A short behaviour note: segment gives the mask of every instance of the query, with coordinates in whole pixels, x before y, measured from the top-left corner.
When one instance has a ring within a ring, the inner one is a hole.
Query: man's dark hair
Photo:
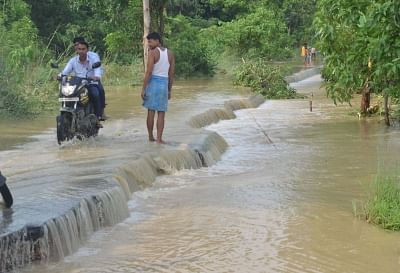
[[[148,34],[146,38],[149,40],[151,39],[156,40],[157,40],[161,43],[162,41],[161,36],[160,34],[156,32],[151,32],[153,33]]]
[[[73,44],[77,43],[78,42],[85,42],[85,41],[84,37],[78,36],[79,37],[75,37],[73,40]]]
[[[81,44],[86,46],[88,50],[89,48],[89,44],[85,41],[77,41],[78,44]]]

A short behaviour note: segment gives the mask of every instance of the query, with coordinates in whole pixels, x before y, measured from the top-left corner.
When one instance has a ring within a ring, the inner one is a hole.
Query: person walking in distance
[[[143,100],[143,106],[148,109],[147,117],[146,124],[147,122],[148,137],[151,142],[155,141],[160,144],[165,144],[162,138],[165,122],[165,114],[168,109],[168,101],[171,97],[171,92],[175,70],[175,59],[172,51],[161,46],[161,36],[157,32],[153,32],[146,37],[148,41],[149,51],[146,71],[145,74],[141,96]],[[156,124],[157,132],[157,136],[155,139],[153,133],[155,113],[157,111],[157,120]]]
[[[305,42],[301,48],[301,56],[304,60],[304,63],[306,66],[307,62],[307,45]]]

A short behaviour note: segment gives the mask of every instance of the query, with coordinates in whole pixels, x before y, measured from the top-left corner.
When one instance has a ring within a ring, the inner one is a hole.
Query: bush
[[[4,21],[0,15],[0,67],[1,71],[0,80],[0,112],[12,114],[13,116],[30,115],[34,115],[39,113],[44,109],[49,109],[51,100],[49,98],[53,96],[55,88],[53,83],[49,81],[51,70],[44,61],[47,57],[43,45],[38,41],[37,30],[30,19],[26,16],[22,16],[14,21]]]
[[[229,51],[240,57],[247,58],[255,58],[259,57],[271,60],[282,60],[290,58],[293,53],[291,47],[293,43],[293,40],[287,32],[286,26],[282,17],[279,13],[272,10],[261,7],[252,12],[236,20],[223,24],[219,27],[220,33],[219,35],[224,42]]]
[[[187,77],[199,74],[209,76],[213,76],[215,72],[216,63],[213,57],[212,53],[208,47],[207,41],[200,38],[200,29],[191,25],[190,20],[183,16],[178,16],[170,19],[169,29],[166,32],[166,45],[174,52],[176,60],[176,76]]]
[[[260,60],[244,62],[235,72],[235,77],[234,84],[249,87],[255,92],[262,94],[265,97],[271,99],[287,99],[300,97],[293,88],[290,87],[284,78],[285,74],[283,69],[279,66],[268,64],[264,60],[258,59]]]
[[[108,62],[105,60],[103,68],[105,73],[102,79],[103,84],[108,86],[121,85],[141,85],[143,82],[144,67],[143,66],[143,60],[141,57],[132,58],[131,64],[121,65],[122,64],[117,64],[113,62]]]

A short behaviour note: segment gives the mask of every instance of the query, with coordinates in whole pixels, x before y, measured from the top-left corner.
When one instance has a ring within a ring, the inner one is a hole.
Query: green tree
[[[291,46],[293,43],[290,36],[288,35],[286,26],[282,16],[279,12],[261,7],[254,11],[237,19],[222,25],[220,35],[223,35],[226,46],[229,50],[241,57],[251,58],[254,57],[262,57],[268,59],[284,59],[290,57],[292,53]]]
[[[364,113],[368,107],[369,86],[376,93],[381,93],[387,98],[399,98],[400,76],[400,39],[398,34],[400,30],[399,2],[394,0],[377,0],[373,1],[363,0],[352,1],[340,0],[320,0],[318,4],[318,12],[314,23],[318,31],[317,36],[320,41],[319,48],[325,55],[325,65],[323,71],[323,76],[325,80],[328,94],[335,102],[349,102],[355,93],[363,92],[361,107]],[[386,123],[389,124],[388,112],[386,108]]]
[[[313,35],[313,29],[312,24],[314,16],[316,9],[316,0],[285,0],[282,4],[282,8],[285,20],[289,34],[293,36],[298,46],[299,45],[305,42],[310,41],[314,38]]]
[[[385,98],[385,120],[387,125],[390,125],[389,117],[388,102],[389,97],[396,99],[400,99],[400,39],[399,35],[400,31],[400,5],[399,1],[393,0],[389,1],[377,0],[371,4],[365,16],[361,16],[359,25],[364,35],[367,35],[368,46],[367,51],[371,61],[371,84],[373,89],[383,94]]]
[[[38,31],[35,25],[30,19],[30,8],[24,1],[17,0],[13,1],[3,1],[3,8],[0,12],[0,67],[1,71],[0,78],[0,112],[6,111],[15,115],[22,114],[32,114],[40,112],[46,105],[41,101],[51,94],[46,92],[41,88],[49,75],[46,71],[40,68],[46,61],[47,57],[46,52],[38,37]]]
[[[175,55],[177,65],[176,68],[176,75],[186,77],[201,74],[211,76],[213,75],[216,63],[212,53],[209,48],[208,41],[201,39],[200,30],[198,27],[192,25],[189,19],[184,16],[177,16],[168,20],[169,29],[167,31],[165,41],[167,46],[172,49]]]

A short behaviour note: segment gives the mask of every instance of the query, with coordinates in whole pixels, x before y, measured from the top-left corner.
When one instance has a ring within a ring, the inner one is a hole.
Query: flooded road
[[[314,111],[309,113],[308,100],[268,101],[257,108],[236,111],[237,118],[208,126],[207,130],[215,131],[224,138],[229,146],[219,162],[208,168],[177,171],[171,174],[158,177],[153,186],[134,193],[129,202],[129,217],[121,223],[97,232],[75,253],[57,264],[37,265],[27,268],[22,272],[86,272],[283,272],[400,272],[400,234],[382,230],[354,217],[352,202],[367,199],[369,186],[378,171],[398,167],[399,130],[388,129],[376,120],[357,120],[348,115],[349,108],[345,106],[334,107],[319,88],[321,78],[317,76],[293,85],[302,93],[314,92]],[[202,95],[202,103],[206,104],[210,101]],[[178,126],[173,120],[169,126]],[[176,121],[181,121],[177,114]]]
[[[204,108],[223,107],[227,99],[237,99],[248,93],[243,90],[223,87],[223,81],[200,81],[177,82],[171,107],[176,111],[169,111],[165,136],[170,145],[162,146],[147,142],[147,133],[145,127],[145,112],[142,107],[138,89],[129,89],[113,90],[109,93],[107,112],[111,117],[106,123],[99,136],[82,141],[73,140],[60,146],[56,143],[54,126],[46,129],[46,117],[42,120],[43,132],[30,137],[30,141],[15,148],[12,143],[7,150],[0,151],[0,168],[6,176],[15,201],[11,209],[2,211],[0,215],[0,272],[24,265],[32,259],[39,259],[43,261],[56,260],[75,252],[95,230],[118,223],[128,216],[127,198],[131,192],[150,186],[158,172],[164,172],[171,168],[198,168],[203,164],[213,164],[225,150],[226,144],[221,137],[201,129],[191,128],[188,123],[190,117],[203,112]],[[31,132],[24,127],[23,120],[16,134],[27,136]],[[138,172],[132,173],[130,169],[136,166]],[[140,177],[141,171],[145,171],[144,176]],[[211,102],[208,97],[214,97]]]

